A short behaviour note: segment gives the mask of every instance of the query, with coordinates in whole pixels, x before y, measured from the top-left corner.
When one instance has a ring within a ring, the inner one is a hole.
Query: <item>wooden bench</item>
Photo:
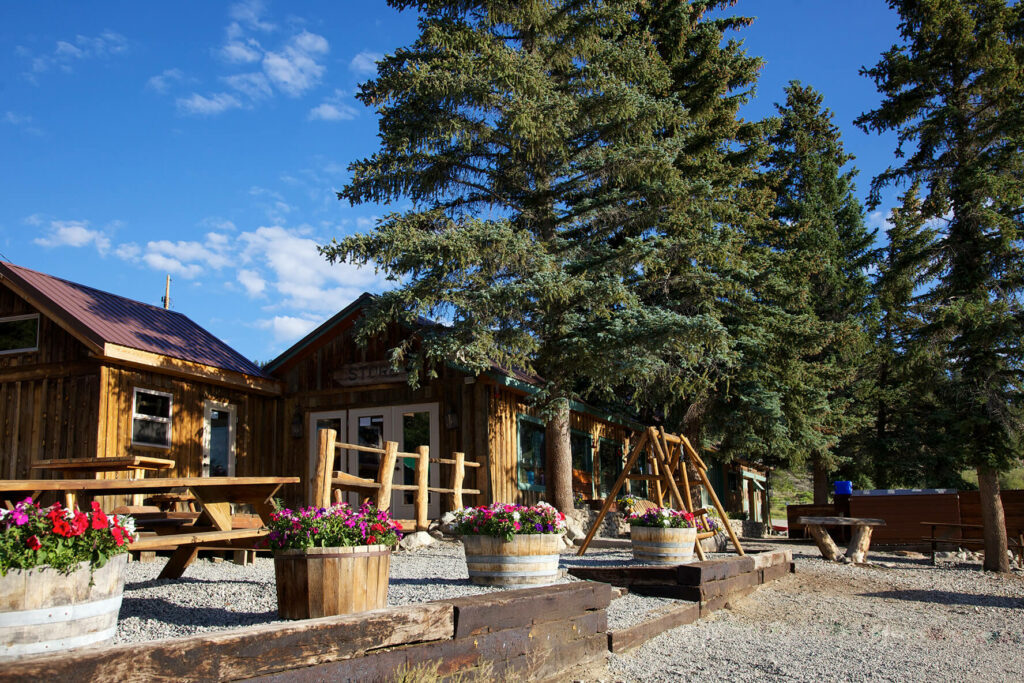
[[[160,579],[173,579],[180,578],[185,570],[194,560],[200,548],[207,547],[232,547],[237,541],[247,541],[241,545],[243,549],[251,548],[253,540],[269,535],[268,529],[249,529],[217,530],[178,534],[143,536],[128,546],[131,551],[174,550],[173,554],[159,575]]]
[[[798,520],[799,524],[805,525],[815,541],[824,558],[830,561],[841,561],[843,555],[824,527],[833,526],[849,526],[854,528],[852,539],[844,556],[850,561],[859,564],[865,561],[870,544],[870,540],[873,527],[886,525],[885,520],[880,519],[841,517],[819,517],[801,516]]]
[[[965,524],[938,522],[921,522],[922,526],[930,528],[929,535],[922,536],[922,541],[931,543],[931,553],[934,560],[938,544],[944,543],[961,547],[984,548],[984,538],[978,537],[963,537],[963,530],[983,531],[983,525]],[[1012,534],[1007,534],[1008,549],[1012,551],[1019,557],[1021,562],[1024,563],[1024,531],[1019,530],[1016,539]],[[949,536],[939,536],[936,532],[936,528],[948,528],[952,530],[961,532],[961,537]]]

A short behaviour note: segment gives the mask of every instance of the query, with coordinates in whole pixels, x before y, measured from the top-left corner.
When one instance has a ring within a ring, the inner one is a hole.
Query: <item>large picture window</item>
[[[600,469],[599,494],[602,498],[609,496],[614,485],[622,471],[623,464],[622,459],[623,451],[621,442],[600,438],[598,456]]]
[[[39,325],[39,314],[29,314],[27,315],[11,316],[0,318],[0,354],[7,354],[29,352],[38,350]]]
[[[171,447],[172,394],[137,388],[134,391],[132,433],[132,444],[137,445],[167,447]]]
[[[545,491],[546,457],[545,427],[541,421],[525,415],[520,415],[518,419],[519,452],[518,457],[518,485],[521,490]]]
[[[593,497],[593,461],[592,438],[590,434],[576,430],[570,430],[570,443],[573,471],[572,475],[574,492],[580,493],[588,498]]]

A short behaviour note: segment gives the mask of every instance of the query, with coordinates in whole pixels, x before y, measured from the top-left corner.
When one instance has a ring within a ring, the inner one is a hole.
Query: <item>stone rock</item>
[[[892,553],[909,559],[927,559],[927,555],[923,554],[919,552],[906,550],[897,550]]]
[[[564,534],[560,535],[560,539],[563,549],[571,548],[575,548],[575,543]]]
[[[933,563],[937,565],[939,564],[954,563],[957,561],[957,553],[949,551],[941,552],[937,551],[933,557]]]
[[[585,531],[582,523],[574,516],[566,516],[566,538],[573,541],[577,539],[585,538],[587,532]]]
[[[428,528],[428,532],[434,537],[440,539],[446,536],[455,536],[455,525],[457,517],[455,512],[447,512],[438,519],[431,522]]]
[[[400,542],[400,547],[404,550],[413,550],[418,548],[427,547],[436,543],[435,539],[427,532],[420,531],[406,535]]]

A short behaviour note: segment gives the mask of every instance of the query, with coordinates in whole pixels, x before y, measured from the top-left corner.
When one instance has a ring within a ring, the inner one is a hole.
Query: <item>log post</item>
[[[856,564],[861,564],[865,562],[869,546],[872,533],[872,527],[867,525],[856,525],[854,529],[852,537],[845,556],[852,562]]]
[[[659,508],[664,508],[664,499],[660,475],[660,469],[659,462],[657,457],[651,457],[652,474],[657,478],[654,482],[653,499]],[[650,441],[653,430],[649,430],[648,435],[648,441]],[[652,456],[653,455],[655,446],[651,445]]]
[[[732,528],[727,514],[724,509],[710,481],[707,476],[706,470],[701,466],[702,462],[698,460],[698,464],[696,464],[696,470],[716,509],[722,520],[726,530],[738,554],[741,556],[745,555],[741,545]]]
[[[428,513],[429,455],[429,446],[419,446],[417,450],[418,458],[415,471],[417,488],[415,497],[416,531],[426,531],[429,524]]]
[[[464,508],[462,496],[465,467],[464,463],[465,455],[463,452],[454,452],[453,456],[455,461],[453,469],[453,481],[452,485],[453,493],[453,506],[455,510],[460,510]]]
[[[829,561],[839,561],[842,556],[841,552],[826,530],[821,525],[813,524],[805,526],[813,537],[824,558]],[[860,528],[868,528],[870,535],[870,528],[865,527]],[[855,547],[851,544],[850,548]]]
[[[384,453],[381,457],[379,466],[377,479],[379,484],[376,499],[376,507],[380,510],[390,509],[392,497],[392,487],[395,468],[397,460],[397,450],[398,446],[397,442],[390,441],[386,441],[385,446]]]
[[[337,431],[330,429],[318,430],[318,447],[313,479],[310,483],[310,504],[315,507],[326,507],[330,505],[330,495],[336,446]]]

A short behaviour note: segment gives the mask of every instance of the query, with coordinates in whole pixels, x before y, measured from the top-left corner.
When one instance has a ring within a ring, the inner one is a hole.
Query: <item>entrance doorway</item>
[[[236,438],[237,406],[208,400],[204,404],[203,453],[202,476],[234,476],[236,459]]]
[[[344,410],[309,412],[308,419],[309,451],[306,484],[306,500],[311,502],[314,498],[312,487],[315,475],[320,430],[333,429],[336,433],[336,442],[347,442],[347,411]],[[336,461],[334,465],[335,469],[344,469],[344,463]]]

